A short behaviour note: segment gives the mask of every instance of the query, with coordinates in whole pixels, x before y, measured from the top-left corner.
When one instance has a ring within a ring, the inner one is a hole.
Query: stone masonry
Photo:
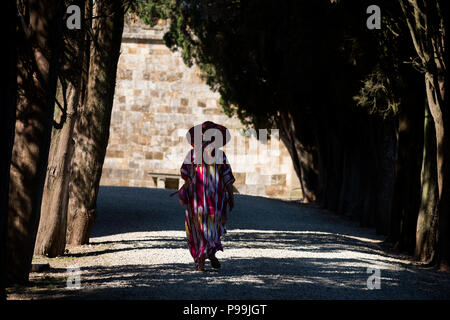
[[[218,102],[219,94],[211,90],[201,77],[199,68],[195,66],[188,68],[184,63],[179,52],[171,52],[164,44],[162,38],[165,28],[164,22],[152,28],[137,21],[127,21],[124,30],[118,69],[108,148],[102,174],[101,185],[171,188],[176,189],[183,182],[179,175],[179,170],[185,156],[191,147],[185,137],[187,130],[193,126],[207,120],[222,124],[230,129],[232,140],[223,148],[231,164],[236,181],[234,185],[236,192],[243,194],[289,199],[301,199],[300,184],[293,168],[289,154],[280,140],[272,137],[267,144],[258,140],[246,130],[237,118],[230,118],[223,113]]]

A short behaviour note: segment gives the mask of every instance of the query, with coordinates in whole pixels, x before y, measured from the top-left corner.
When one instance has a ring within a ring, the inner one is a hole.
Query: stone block
[[[157,108],[157,112],[162,113],[169,113],[171,112],[171,108],[169,106],[163,105],[162,106],[158,106]]]
[[[183,74],[182,72],[177,72],[175,73],[171,73],[167,75],[166,80],[169,82],[179,81],[182,78]]]
[[[130,181],[127,179],[122,178],[119,180],[119,184],[122,186],[130,186]]]
[[[235,177],[235,185],[243,185],[245,184],[246,174],[245,172],[233,172],[233,176]]]
[[[142,152],[133,152],[132,155],[133,158],[138,159],[144,159],[145,157],[144,153]]]
[[[246,185],[246,194],[258,196],[262,196],[265,195],[265,187],[262,185]]]
[[[198,100],[197,102],[197,106],[202,108],[206,108],[206,104],[204,100]]]
[[[152,160],[162,160],[163,158],[163,153],[161,152],[146,152],[145,155],[145,159]]]
[[[260,173],[254,172],[247,172],[245,182],[248,185],[263,185],[268,184],[268,176],[259,174]]]
[[[136,169],[139,168],[139,164],[138,163],[134,161],[130,161],[129,163],[129,167],[132,168]]]
[[[206,107],[209,108],[213,108],[217,110],[221,110],[218,107],[217,99],[207,99],[206,102]]]
[[[302,191],[301,188],[293,188],[295,189],[291,189],[289,193],[289,198],[292,199],[302,199],[303,197]]]
[[[185,98],[181,98],[180,101],[180,105],[185,107],[188,106],[189,100],[190,99]]]
[[[286,184],[286,174],[273,174],[275,175],[271,175],[271,179],[270,184],[273,185],[280,185],[285,186]]]
[[[203,110],[203,114],[208,115],[215,115],[220,114],[220,110],[216,108],[206,108]]]
[[[120,80],[132,80],[133,73],[132,70],[119,68],[117,72],[117,79]]]
[[[111,168],[103,167],[102,172],[102,178],[104,177],[106,178],[111,176],[113,169]]]
[[[286,191],[286,187],[285,186],[277,185],[266,185],[265,187],[264,185],[265,191],[265,195],[269,197],[284,197],[288,196]]]
[[[183,106],[184,107],[180,107],[176,108],[176,111],[177,113],[188,114],[188,108]]]
[[[123,151],[107,149],[106,156],[106,157],[111,158],[122,158],[124,157],[124,153]]]
[[[138,49],[135,47],[129,47],[127,52],[129,53],[127,54],[136,54],[138,53]]]

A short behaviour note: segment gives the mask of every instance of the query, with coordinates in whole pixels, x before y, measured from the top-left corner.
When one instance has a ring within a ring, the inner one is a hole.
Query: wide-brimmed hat
[[[219,124],[217,124],[211,121],[206,121],[201,124],[194,126],[187,131],[186,137],[189,143],[194,147],[196,141],[202,145],[204,143],[202,135],[209,129],[214,129],[218,130],[222,136],[222,144],[219,140],[217,147],[223,146],[230,141],[231,137],[229,130],[225,127]],[[212,130],[212,137],[215,137],[215,132]],[[198,133],[198,137],[194,136]],[[211,142],[217,142],[212,140]]]

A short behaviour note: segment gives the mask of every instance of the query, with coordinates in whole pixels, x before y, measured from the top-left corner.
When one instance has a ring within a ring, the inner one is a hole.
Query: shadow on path
[[[360,228],[334,214],[308,206],[303,206],[278,200],[240,195],[236,195],[236,205],[228,220],[228,232],[223,241],[224,251],[218,254],[223,269],[213,270],[207,263],[207,273],[196,272],[188,252],[184,231],[184,213],[176,198],[169,198],[171,190],[116,187],[101,187],[98,199],[98,214],[92,233],[92,248],[85,252],[66,254],[65,259],[85,259],[81,267],[82,288],[78,290],[67,290],[64,282],[48,285],[35,292],[33,298],[136,299],[406,299],[450,299],[450,280],[448,274],[441,273],[416,267],[394,255],[383,251],[379,244],[383,238],[375,234],[373,229]],[[368,267],[380,270],[380,290],[368,290],[368,280],[374,271]],[[50,262],[53,274],[62,276],[66,275],[65,265]]]
[[[161,299],[195,299],[217,299],[221,300],[250,299],[277,300],[304,299],[355,299],[359,300],[372,299],[449,299],[449,291],[439,291],[442,286],[438,277],[412,269],[404,270],[383,270],[380,290],[368,290],[366,283],[367,275],[364,268],[358,267],[359,259],[328,259],[326,264],[323,259],[305,258],[286,258],[282,259],[266,258],[235,258],[223,260],[225,267],[217,271],[209,268],[203,273],[196,272],[186,264],[180,263],[147,266],[139,265],[82,267],[82,290],[66,290],[64,282],[57,288],[41,290],[40,297],[70,299],[122,299],[126,300]],[[55,269],[56,272],[65,273],[66,269]]]
[[[92,233],[92,237],[97,237],[131,232],[177,230],[184,231],[184,208],[178,203],[176,196],[168,197],[174,190],[149,188],[121,187],[102,186],[99,192],[97,204],[98,214]],[[301,205],[270,198],[241,195],[235,195],[235,209],[229,214],[228,223],[228,229],[242,229],[288,231],[304,231],[339,232],[354,236],[362,235],[366,238],[369,234],[375,239],[379,240],[383,238],[376,235],[372,229],[358,228],[356,223],[342,220],[342,218],[307,205]]]

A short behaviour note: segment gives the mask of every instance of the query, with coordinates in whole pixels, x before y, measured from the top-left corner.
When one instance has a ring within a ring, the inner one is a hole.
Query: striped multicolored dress
[[[221,236],[226,233],[227,205],[228,196],[226,191],[226,186],[235,181],[230,165],[227,161],[225,154],[223,152],[223,164],[214,163],[209,165],[203,162],[202,164],[194,164],[194,149],[192,149],[188,155],[191,159],[190,164],[184,162],[181,168],[181,176],[189,185],[188,189],[189,201],[185,211],[185,227],[187,238],[188,246],[195,263],[197,263],[202,256],[206,258],[210,255],[214,254],[219,250],[223,251],[221,240]]]

